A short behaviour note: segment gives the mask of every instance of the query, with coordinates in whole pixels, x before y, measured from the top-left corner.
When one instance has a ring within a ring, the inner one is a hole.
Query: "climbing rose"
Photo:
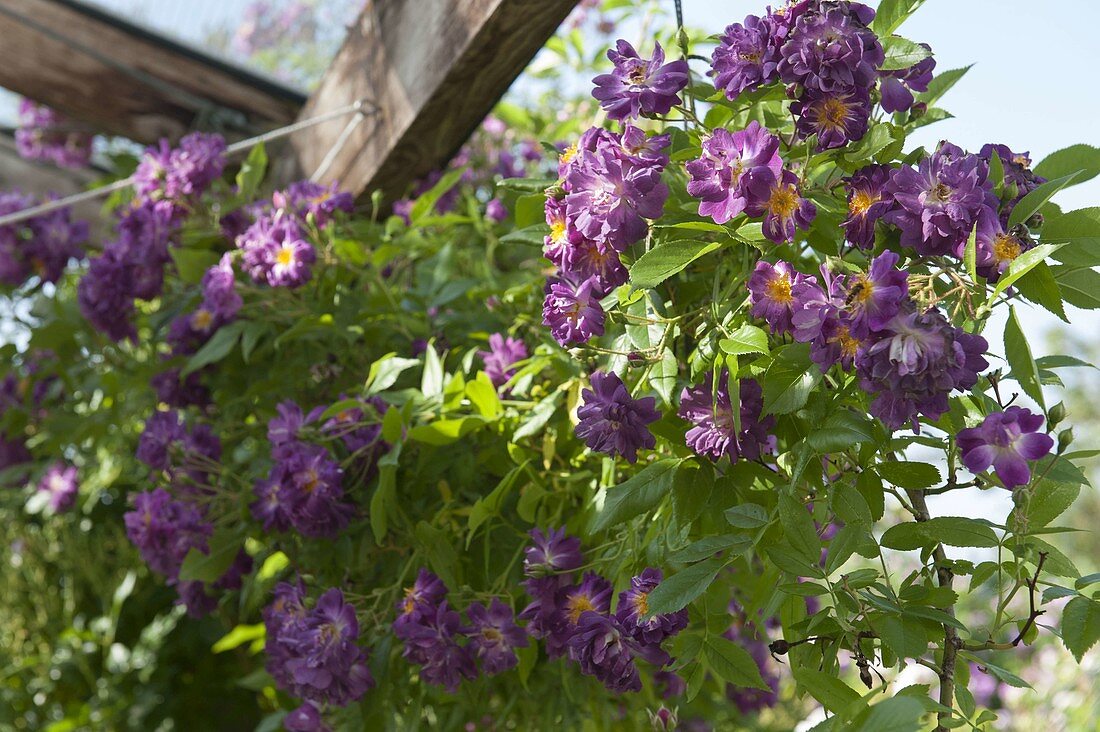
[[[717,460],[725,455],[735,462],[742,457],[751,460],[757,459],[762,453],[775,451],[775,438],[767,433],[775,424],[775,417],[770,415],[762,419],[762,391],[757,381],[750,379],[740,381],[740,433],[736,432],[728,383],[730,374],[724,368],[719,379],[716,395],[712,390],[714,374],[708,374],[704,384],[683,388],[679,415],[693,424],[685,436],[687,446],[698,454]]]
[[[1039,432],[1044,420],[1042,414],[1035,414],[1025,408],[1012,406],[1003,411],[989,414],[978,427],[966,428],[958,433],[957,440],[963,464],[973,473],[983,472],[992,466],[1004,487],[1010,489],[1029,484],[1031,477],[1028,461],[1036,461],[1048,454],[1055,443],[1049,435]]]
[[[818,151],[841,147],[851,141],[861,140],[866,133],[871,116],[870,99],[865,89],[851,88],[829,93],[807,90],[804,96],[792,103],[790,109],[797,119],[796,130],[803,139],[816,134],[818,138],[816,147]]]
[[[513,364],[528,357],[528,352],[522,340],[504,336],[500,333],[495,333],[489,336],[489,350],[477,352],[485,364],[484,370],[495,387],[502,387],[515,373],[515,369],[511,368]]]
[[[75,123],[53,109],[25,98],[20,101],[18,113],[18,126],[14,134],[17,152],[25,159],[47,161],[64,168],[83,168],[88,166],[92,151],[92,135]]]
[[[777,176],[770,168],[754,168],[746,174],[744,184],[747,198],[746,213],[754,217],[763,216],[763,235],[777,244],[794,241],[796,229],[807,229],[816,215],[816,206],[800,194],[797,175],[788,170],[783,170],[781,176]]]
[[[79,483],[77,477],[77,468],[72,465],[65,465],[59,462],[51,465],[38,484],[38,491],[48,494],[48,503],[52,511],[56,513],[66,512],[74,506],[79,490]]]
[[[616,610],[616,618],[624,629],[637,641],[650,645],[656,645],[686,628],[688,624],[688,613],[686,608],[673,613],[659,614],[646,620],[649,610],[648,598],[650,593],[663,581],[663,574],[659,569],[647,568],[638,576],[632,578],[630,588],[620,593]]]
[[[801,85],[808,89],[827,93],[855,87],[869,90],[877,78],[877,70],[884,61],[883,49],[876,35],[867,27],[875,17],[874,11],[864,5],[855,2],[825,3],[818,9],[804,13],[796,20],[788,40],[781,49],[782,57],[777,67],[783,83]]]
[[[936,65],[935,59],[930,55],[912,66],[904,69],[880,72],[881,107],[889,113],[908,111],[914,103],[913,91],[926,92],[933,77],[933,70]],[[931,53],[931,47],[923,43],[919,44]]]
[[[577,411],[579,423],[576,428],[576,436],[583,440],[590,449],[610,455],[621,455],[633,464],[637,458],[637,450],[641,448],[651,449],[657,444],[647,425],[661,418],[652,396],[634,400],[619,377],[614,373],[595,372],[590,376],[591,388],[582,390],[583,405]]]
[[[670,662],[669,656],[658,646],[641,643],[631,638],[616,617],[586,610],[577,621],[577,628],[568,641],[570,654],[580,665],[582,672],[595,677],[613,692],[641,691],[642,686],[635,659],[640,658],[660,667]]]
[[[858,337],[863,338],[872,332],[880,331],[899,311],[908,298],[907,272],[896,268],[900,256],[894,252],[886,251],[871,260],[868,270],[851,278],[848,284],[846,303],[850,316],[849,328]]]
[[[795,301],[793,294],[795,288],[805,282],[816,282],[815,277],[808,277],[797,271],[788,262],[780,261],[773,265],[767,261],[759,260],[748,282],[753,317],[764,320],[773,333],[789,333],[792,329],[792,317]]]
[[[489,609],[477,602],[471,604],[466,611],[470,621],[470,645],[476,658],[480,660],[485,674],[492,675],[511,669],[518,663],[514,648],[527,647],[528,641],[525,632],[515,624],[512,609],[498,598],[493,598]]]
[[[748,202],[743,180],[745,172],[762,168],[770,171],[776,176],[781,175],[783,163],[778,153],[779,140],[754,120],[743,130],[731,133],[723,128],[716,129],[702,144],[701,158],[687,162],[685,167],[690,177],[687,187],[689,194],[701,200],[698,214],[711,217],[716,223],[725,223],[745,209]]]
[[[733,101],[742,93],[779,80],[778,65],[780,58],[779,50],[785,33],[785,28],[774,15],[770,14],[762,18],[752,15],[747,16],[743,23],[730,24],[721,35],[719,44],[712,53],[711,71],[716,89],[724,91],[728,99]]]
[[[891,207],[893,201],[883,193],[885,185],[890,180],[892,169],[886,165],[872,164],[861,168],[850,176],[844,179],[846,184],[849,216],[843,223],[847,240],[852,244],[862,249],[869,249],[873,247],[875,239],[875,223],[884,216]]]
[[[554,338],[562,346],[587,342],[591,337],[603,335],[605,315],[599,301],[604,295],[596,278],[590,278],[577,285],[565,280],[548,280],[546,287],[546,294],[543,311],[543,324],[549,327]]]
[[[629,42],[619,39],[614,49],[608,49],[607,56],[614,66],[612,73],[598,75],[593,80],[595,87],[592,93],[611,119],[624,120],[637,117],[641,114],[650,115],[666,114],[681,101],[678,93],[687,86],[689,71],[687,60],[682,59],[665,64],[664,51],[657,42],[652,59],[641,58]]]

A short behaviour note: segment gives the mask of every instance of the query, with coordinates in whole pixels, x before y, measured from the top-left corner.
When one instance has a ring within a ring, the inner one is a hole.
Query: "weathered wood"
[[[178,138],[201,118],[208,128],[213,121],[241,135],[291,122],[296,116],[305,97],[268,80],[224,63],[73,0],[0,0],[0,85],[106,131],[149,144],[162,137]]]
[[[575,0],[369,0],[319,86],[300,114],[304,119],[364,98],[377,110],[349,133],[326,167],[321,180],[336,181],[358,195],[381,189],[386,202],[402,196],[411,182],[446,163],[469,136],[576,4]],[[343,135],[348,122],[340,120],[313,127],[292,137],[300,173],[313,174]]]

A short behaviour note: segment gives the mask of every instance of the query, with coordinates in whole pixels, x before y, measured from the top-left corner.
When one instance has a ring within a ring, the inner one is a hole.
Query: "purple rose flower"
[[[547,196],[545,207],[545,220],[550,229],[544,240],[544,255],[557,266],[562,266],[565,251],[570,245],[570,228],[567,219],[565,201]],[[576,236],[580,236],[572,232]]]
[[[184,216],[194,199],[201,195],[222,173],[224,168],[226,144],[222,136],[199,133],[191,133],[180,140],[179,146],[173,150],[165,140],[161,140],[159,146],[148,148],[134,175],[134,188],[143,201],[164,201],[171,205],[175,221]]]
[[[585,237],[620,251],[644,237],[648,229],[647,219],[659,219],[670,190],[661,180],[661,170],[650,161],[637,159],[625,154],[619,145],[603,143],[593,151],[581,150],[571,164],[565,179],[567,217],[574,228]]]
[[[354,507],[347,503],[342,485],[343,471],[323,447],[304,443],[288,443],[277,455],[278,461],[270,476],[279,483],[277,501],[284,509],[290,525],[302,535],[313,538],[333,538],[348,524],[354,513]]]
[[[762,18],[752,15],[747,16],[742,24],[736,23],[729,25],[721,35],[719,44],[712,53],[712,74],[716,89],[725,91],[727,98],[732,101],[745,91],[752,91],[760,86],[774,83],[779,80],[778,66],[780,58],[779,50],[786,33],[786,28],[776,16],[770,14]]]
[[[508,216],[508,211],[505,205],[500,199],[494,198],[487,203],[485,212],[486,218],[495,223],[500,223],[506,220]]]
[[[432,612],[427,613],[416,622],[395,626],[395,635],[406,643],[405,658],[421,665],[420,678],[426,683],[443,686],[450,693],[456,692],[463,678],[473,680],[478,676],[472,646],[460,646],[457,639],[464,636],[466,629],[462,627],[459,613],[449,608],[448,604],[444,599]]]
[[[940,255],[953,253],[966,242],[984,207],[997,205],[988,179],[988,166],[980,157],[965,153],[951,143],[941,143],[937,151],[920,163],[918,169],[903,167],[896,169],[883,190],[898,204],[884,216],[885,220],[901,229],[901,245],[913,248],[920,255]]]
[[[867,272],[852,277],[848,283],[847,296],[845,300],[850,318],[848,325],[851,331],[858,337],[864,338],[869,334],[880,330],[897,315],[904,303],[908,301],[908,272],[896,268],[900,256],[893,252],[886,251],[871,260]]]
[[[699,214],[710,217],[718,224],[724,223],[745,210],[748,202],[743,180],[746,171],[762,168],[772,171],[777,177],[781,174],[783,163],[778,153],[779,140],[754,120],[743,130],[731,133],[723,128],[716,129],[702,144],[702,157],[685,164],[690,178],[687,187],[688,193],[701,200]]]
[[[350,214],[354,208],[354,198],[349,192],[341,191],[336,183],[325,185],[311,181],[304,180],[292,183],[285,191],[276,193],[273,197],[274,207],[294,212],[304,220],[311,216],[316,226],[323,230],[332,220],[338,211]]]
[[[581,282],[595,278],[600,292],[609,292],[628,281],[629,275],[616,250],[575,234],[561,251],[561,259],[558,263],[561,275],[569,280]]]
[[[24,97],[20,102],[18,113],[18,125],[14,134],[17,152],[21,157],[31,160],[46,161],[65,168],[83,168],[88,167],[92,151],[92,134],[80,125],[47,106],[37,104]]]
[[[204,552],[208,551],[206,542],[213,533],[213,526],[203,516],[198,508],[173,498],[166,490],[159,488],[151,492],[139,493],[134,497],[134,509],[123,516],[128,536],[152,571],[171,579],[175,578],[183,561],[190,549],[194,548]]]
[[[913,91],[926,92],[933,77],[933,71],[936,65],[935,59],[931,55],[908,68],[897,70],[880,72],[881,105],[886,112],[892,113],[908,111],[914,102]],[[920,44],[931,53],[930,45]]]
[[[255,282],[266,282],[269,286],[296,288],[308,282],[312,278],[311,265],[316,261],[316,253],[312,245],[306,241],[300,225],[291,217],[276,211],[275,215],[263,215],[238,238],[236,244],[243,252],[243,266]]]
[[[640,658],[660,667],[668,664],[671,660],[667,654],[657,646],[643,644],[632,638],[615,617],[587,610],[579,620],[576,631],[569,640],[570,655],[579,663],[583,673],[594,676],[613,692],[641,691],[642,686],[635,659]]]
[[[1027,231],[1026,227],[1015,227],[1010,231],[1006,231],[1002,220],[994,209],[984,208],[980,214],[977,226],[975,246],[976,271],[991,283],[997,281],[1019,255],[1034,247],[1034,243]],[[965,253],[965,243],[955,254],[961,258]]]
[[[563,346],[585,342],[594,336],[604,335],[605,314],[600,304],[600,299],[604,296],[595,277],[576,285],[566,280],[551,280],[547,282],[543,313],[543,324],[550,328],[555,340]]]
[[[548,574],[570,572],[585,564],[580,548],[581,544],[579,538],[566,535],[564,527],[555,530],[551,529],[546,534],[537,528],[530,530],[532,545],[525,549],[524,572],[528,577],[542,577]]]
[[[756,460],[762,453],[775,451],[775,438],[767,433],[775,424],[775,417],[770,415],[761,420],[762,405],[762,392],[758,383],[751,379],[740,381],[740,433],[736,432],[730,393],[728,387],[729,373],[723,368],[716,393],[713,389],[713,374],[709,374],[702,385],[685,388],[681,393],[679,415],[694,425],[686,434],[686,444],[698,454],[717,460],[726,455],[734,462],[743,457],[750,460]]]
[[[583,405],[578,408],[577,414],[579,421],[575,433],[590,449],[610,455],[621,455],[631,463],[636,462],[638,448],[651,449],[657,444],[647,425],[661,418],[660,412],[655,408],[655,400],[652,396],[634,400],[619,377],[614,373],[594,372],[590,378],[592,388],[582,390]]]
[[[304,427],[315,422],[324,410],[320,408],[312,410],[307,416],[297,404],[290,400],[279,403],[276,407],[277,416],[268,421],[267,439],[274,449],[298,440]]]
[[[475,657],[481,661],[483,671],[490,676],[514,668],[518,662],[514,649],[528,646],[527,637],[523,630],[515,624],[512,609],[498,598],[494,598],[488,610],[480,603],[472,603],[467,609],[467,614],[470,620],[469,645],[473,650]]]
[[[1011,406],[1003,411],[989,414],[980,426],[961,430],[957,436],[962,462],[970,472],[977,474],[993,467],[1001,483],[1008,489],[1027,485],[1032,478],[1028,462],[1037,460],[1047,455],[1054,446],[1054,440],[1048,435],[1040,432],[1044,419],[1041,414],[1035,414],[1022,407]]]
[[[789,263],[782,261],[777,262],[773,265],[761,259],[756,265],[748,281],[748,286],[753,317],[765,321],[773,333],[790,333],[793,327],[792,320],[793,311],[796,304],[793,291],[804,282],[816,283],[816,279],[796,271]]]
[[[979,157],[990,165],[995,152],[1000,159],[1004,173],[1003,183],[1004,187],[1003,200],[998,210],[1002,223],[1006,226],[1011,211],[1024,196],[1046,181],[1044,177],[1036,175],[1030,168],[1031,160],[1028,152],[1016,153],[1003,144],[986,144],[980,150]]]
[[[80,280],[77,290],[78,301],[82,315],[97,329],[113,341],[136,340],[137,332],[130,318],[135,309],[133,298],[129,294],[133,287],[132,269],[123,258],[117,248],[108,246],[99,257],[94,258],[90,261],[87,273]]]
[[[798,177],[791,171],[785,169],[779,177],[769,168],[754,168],[747,173],[744,180],[747,202],[745,210],[748,215],[755,217],[763,216],[763,232],[766,237],[777,244],[794,241],[796,229],[807,229],[816,215],[816,206],[801,196],[798,184]]]
[[[287,732],[330,732],[331,728],[324,723],[319,709],[311,702],[307,701],[286,715],[283,721],[283,725]]]
[[[847,187],[847,196],[849,216],[843,223],[847,240],[860,249],[869,249],[873,247],[875,238],[875,223],[887,213],[893,201],[885,195],[884,188],[892,173],[892,168],[886,165],[872,164],[859,169],[845,180]]]
[[[49,495],[48,505],[54,513],[62,513],[71,509],[75,503],[79,490],[79,484],[77,476],[77,468],[72,465],[67,465],[57,462],[49,467],[37,486],[38,491]]]
[[[421,568],[413,585],[404,589],[403,596],[397,603],[397,619],[394,626],[410,622],[415,622],[429,615],[434,615],[435,610],[448,594],[448,589],[440,578],[425,568]]]
[[[632,578],[630,588],[620,593],[615,616],[624,630],[640,643],[655,646],[686,628],[688,623],[688,613],[686,608],[673,613],[656,615],[646,620],[649,609],[648,596],[659,585],[663,578],[663,574],[659,569],[647,568],[638,576]]]
[[[499,388],[505,384],[515,375],[516,371],[512,366],[517,362],[527,358],[528,354],[525,344],[520,340],[505,336],[501,333],[495,333],[489,336],[489,350],[477,352],[485,364],[484,370],[495,387]]]
[[[843,2],[824,4],[816,10],[804,13],[796,20],[788,40],[781,48],[782,57],[778,65],[780,77],[786,84],[800,84],[808,89],[827,93],[852,88],[870,89],[877,77],[877,71],[884,61],[883,49],[876,35],[867,27],[874,17],[874,11],[858,3]]]
[[[614,49],[608,50],[607,56],[614,66],[612,73],[598,75],[593,80],[595,87],[592,93],[611,119],[624,120],[637,117],[641,114],[650,115],[666,114],[681,101],[678,93],[687,86],[689,71],[687,60],[682,59],[666,64],[663,50],[658,42],[651,59],[641,58],[629,42],[619,39]]]
[[[791,112],[797,117],[796,130],[803,139],[817,134],[818,139],[816,149],[820,151],[841,147],[851,141],[860,140],[866,134],[871,114],[869,94],[865,89],[851,88],[829,93],[807,90],[803,96],[791,104]]]
[[[940,311],[933,309],[919,314],[911,307],[900,312],[875,335],[875,339],[861,352],[856,364],[863,389],[876,395],[869,411],[891,429],[897,429],[907,422],[912,422],[914,429],[919,429],[918,413],[936,420],[949,409],[948,396],[952,391],[969,389],[977,382],[978,374],[989,365],[983,355],[987,348],[985,339],[953,327]]]
[[[224,324],[233,320],[243,304],[242,298],[236,290],[234,273],[231,254],[226,253],[221,258],[218,264],[211,267],[205,272],[201,283],[203,295],[203,301],[202,308],[211,313],[219,324]]]

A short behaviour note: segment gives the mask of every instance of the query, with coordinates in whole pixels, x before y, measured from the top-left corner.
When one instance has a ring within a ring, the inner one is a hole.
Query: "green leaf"
[[[967,272],[972,282],[978,283],[978,276],[976,266],[976,236],[977,224],[975,224],[968,238],[964,252],[964,261]],[[996,151],[993,155],[996,156]]]
[[[247,157],[241,165],[236,177],[237,195],[241,200],[250,201],[254,199],[267,170],[268,158],[264,144],[259,143],[251,148]]]
[[[807,442],[820,454],[840,452],[858,444],[874,441],[874,423],[865,416],[846,410],[833,414],[807,436]]]
[[[928,87],[927,91],[917,95],[917,101],[924,103],[931,109],[970,69],[972,65],[960,68],[947,70],[935,75]]]
[[[500,415],[503,410],[496,388],[484,372],[478,372],[476,379],[466,384],[466,395],[477,409],[480,415],[488,419],[493,419]]]
[[[656,247],[645,253],[630,268],[630,283],[641,290],[655,287],[669,277],[681,271],[697,259],[722,247],[719,243],[694,240],[676,240]]]
[[[524,474],[531,460],[527,460],[509,471],[489,494],[478,499],[471,508],[468,520],[468,535],[466,545],[468,549],[477,529],[490,518],[499,514],[505,498],[515,486],[520,476]]]
[[[810,513],[805,505],[790,495],[782,494],[779,498],[779,510],[780,522],[787,540],[793,548],[811,562],[815,562],[819,560],[821,549],[821,543],[815,529]]]
[[[1027,502],[1027,508],[1026,515],[1028,532],[1048,525],[1066,511],[1077,498],[1080,492],[1080,484],[1060,483],[1044,479],[1037,484]],[[1012,512],[1009,519],[1009,530],[1017,531],[1016,512]]]
[[[1036,174],[1050,180],[1054,180],[1079,171],[1081,172],[1075,183],[1081,183],[1094,178],[1100,174],[1100,148],[1084,144],[1076,144],[1066,148],[1053,152],[1037,164],[1033,169]]]
[[[734,506],[726,510],[724,514],[728,523],[737,528],[754,529],[767,525],[769,521],[768,511],[762,506],[752,503],[746,503]]]
[[[999,543],[996,535],[990,527],[976,520],[963,517],[936,517],[924,522],[910,522],[894,525],[884,532],[880,541],[882,546],[896,550],[907,551],[933,546],[938,543],[958,547],[996,547]]]
[[[989,661],[986,657],[982,657],[967,651],[960,651],[959,655],[963,658],[981,666],[987,670],[992,676],[1005,683],[1016,688],[1021,688],[1032,689],[1031,685],[1020,677],[1004,668]]]
[[[523,228],[514,230],[500,237],[500,242],[507,244],[526,244],[542,248],[546,236],[550,234],[550,227],[541,223]]]
[[[232,564],[242,544],[242,539],[238,528],[218,530],[208,541],[209,553],[204,553],[195,548],[190,549],[179,570],[179,581],[200,581],[208,584],[215,582],[223,576]]]
[[[713,635],[708,638],[704,647],[704,653],[711,670],[721,679],[736,686],[747,688],[754,688],[766,691],[770,688],[765,684],[755,661],[745,649],[721,636]]]
[[[1073,654],[1077,661],[1081,662],[1084,655],[1100,638],[1100,602],[1083,596],[1078,596],[1069,601],[1063,610],[1061,623],[1062,639],[1064,644]]]
[[[367,396],[380,393],[390,388],[397,380],[403,372],[415,366],[419,365],[420,361],[415,359],[397,357],[395,353],[389,353],[376,361],[371,365],[365,387]]]
[[[218,362],[227,357],[236,345],[239,339],[247,321],[236,321],[221,328],[193,355],[181,371],[181,377],[185,377],[191,373],[208,365]]]
[[[854,524],[869,527],[872,522],[871,512],[867,502],[861,493],[855,488],[845,483],[840,483],[834,486],[831,502],[831,506],[837,517],[847,524]]]
[[[667,496],[672,487],[676,472],[681,463],[681,459],[665,458],[650,464],[639,473],[615,487],[606,489],[602,492],[603,504],[593,516],[590,522],[588,533],[596,533],[621,523],[653,509]]]
[[[557,410],[558,403],[562,400],[562,391],[556,391],[538,403],[531,411],[528,420],[518,427],[512,436],[512,442],[516,443],[525,438],[537,434],[547,423]]]
[[[190,284],[196,284],[200,282],[208,268],[218,263],[219,255],[212,250],[177,247],[169,250],[180,278],[184,282]]]
[[[811,392],[821,379],[821,371],[809,361],[809,344],[792,344],[777,351],[775,358],[765,373],[763,379],[763,414],[785,414],[796,411],[804,406]]]
[[[713,470],[709,464],[691,461],[683,464],[677,472],[674,481],[672,495],[673,514],[676,526],[683,528],[689,526],[702,514],[711,498],[714,486]]]
[[[1009,217],[1008,228],[1026,222],[1031,216],[1039,211],[1053,196],[1066,187],[1074,183],[1084,173],[1081,169],[1041,184],[1024,196],[1013,208]]]
[[[729,338],[720,340],[719,347],[725,354],[740,355],[755,353],[769,354],[767,334],[762,329],[748,324],[744,324],[731,334]]]
[[[860,694],[839,679],[833,676],[808,667],[797,666],[792,669],[796,682],[818,701],[827,710],[837,715],[844,714],[852,705],[860,700]]]
[[[1077,307],[1090,310],[1100,309],[1100,273],[1087,267],[1077,268],[1066,266],[1058,266],[1051,269],[1061,294],[1065,301]]]
[[[424,353],[424,365],[421,383],[421,390],[425,397],[437,396],[443,392],[444,380],[444,372],[442,362],[435,348],[433,343],[428,343]]]
[[[412,226],[420,226],[421,220],[433,214],[436,204],[441,197],[457,185],[466,169],[462,167],[445,173],[435,185],[416,199],[411,209],[409,216]]]
[[[926,652],[929,640],[927,631],[922,623],[915,619],[890,615],[884,615],[871,621],[871,625],[885,645],[900,658],[918,658]]]
[[[262,623],[247,625],[238,625],[213,644],[211,651],[216,654],[225,652],[236,648],[246,643],[261,639],[266,636],[266,626]]]
[[[676,612],[685,607],[706,591],[718,573],[727,564],[723,557],[712,557],[692,565],[663,580],[649,594],[647,599],[648,616]]]
[[[373,537],[377,543],[381,543],[387,534],[389,510],[396,500],[396,476],[403,443],[397,442],[391,451],[382,457],[379,461],[379,476],[378,485],[371,499],[369,518]],[[395,408],[386,413],[397,412]]]
[[[453,443],[485,425],[487,422],[485,418],[478,416],[468,416],[459,418],[440,420],[411,428],[407,434],[409,440],[416,441],[435,446],[440,446]]]
[[[1064,321],[1068,323],[1063,304],[1063,295],[1051,268],[1044,262],[1039,262],[1036,266],[1017,280],[1016,286],[1020,293],[1029,300],[1040,305]]]
[[[882,478],[896,486],[906,489],[920,489],[927,488],[937,485],[941,480],[940,472],[935,466],[925,463],[902,461],[893,461],[876,464],[875,469]]]
[[[514,213],[515,227],[521,229],[543,223],[545,218],[544,208],[545,210],[546,197],[544,193],[520,196],[516,201]]]
[[[1043,242],[1067,244],[1053,256],[1064,264],[1082,267],[1091,267],[1100,265],[1100,207],[1093,207],[1066,212],[1060,215],[1047,216],[1043,225],[1040,238]]]
[[[728,534],[705,537],[680,550],[668,556],[669,563],[682,564],[692,563],[712,557],[719,552],[735,548],[739,550],[751,547],[752,543],[751,539],[741,534]]]
[[[875,34],[882,38],[888,37],[897,30],[904,21],[923,4],[924,0],[883,0],[877,7],[875,17],[871,24],[871,28]]]
[[[900,70],[909,68],[929,57],[932,52],[925,46],[898,36],[891,36],[883,38],[883,48],[885,55],[885,59],[880,69],[884,71]]]
[[[1014,307],[1010,307],[1009,316],[1005,327],[1004,338],[1006,357],[1008,362],[1012,369],[1012,375],[1020,385],[1024,392],[1045,410],[1045,402],[1038,371],[1028,342],[1019,323]]]
[[[871,707],[870,713],[857,731],[862,732],[915,732],[922,728],[921,720],[925,712],[924,706],[917,699],[907,696],[899,695],[881,702]]]
[[[1043,244],[1027,251],[1015,259],[1003,275],[998,280],[992,292],[991,299],[994,299],[1028,272],[1064,246],[1060,244]]]

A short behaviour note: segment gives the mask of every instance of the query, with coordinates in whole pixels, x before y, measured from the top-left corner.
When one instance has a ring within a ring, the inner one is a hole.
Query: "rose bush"
[[[818,729],[984,728],[997,716],[975,700],[984,680],[1019,687],[1017,651],[1053,631],[1079,660],[1100,636],[1094,582],[1047,540],[1086,482],[1065,419],[1074,406],[1046,402],[1058,370],[1084,364],[1070,355],[1034,359],[1014,309],[1030,302],[1065,318],[1063,302],[1095,308],[1100,223],[1093,210],[1062,212],[1050,197],[1100,170],[1100,151],[1080,145],[1038,163],[995,143],[971,153],[945,141],[931,151],[906,144],[912,131],[947,116],[935,103],[963,72],[937,70],[931,49],[894,33],[917,3],[884,1],[876,12],[858,3],[806,0],[729,25],[701,63],[687,32],[613,45],[592,96],[556,117],[506,104],[450,168],[429,177],[387,217],[333,187],[303,181],[270,192],[263,146],[236,165],[219,136],[196,134],[145,152],[131,191],[115,200],[114,234],[65,273],[43,273],[41,251],[71,251],[85,235],[66,219],[49,229],[38,219],[0,231],[0,267],[29,309],[23,347],[7,346],[0,455],[10,538],[43,551],[49,533],[69,556],[48,569],[70,595],[18,637],[56,635],[55,612],[78,617],[84,637],[61,654],[63,638],[11,653],[24,664],[6,690],[13,725],[148,725],[198,712],[142,706],[179,651],[206,668],[186,690],[158,692],[179,703],[195,693],[207,718],[239,721],[264,711],[264,729],[437,727],[791,727],[820,706],[827,716]],[[1006,522],[930,512],[927,497],[972,488],[1012,491],[1015,508]],[[900,684],[895,670],[927,666],[933,684]],[[988,328],[1006,310],[1002,363]],[[1056,627],[1041,623],[1045,605],[1066,599]],[[988,550],[981,561],[959,558],[958,548]],[[84,677],[59,684],[71,663]],[[165,638],[197,628],[205,639]]]

